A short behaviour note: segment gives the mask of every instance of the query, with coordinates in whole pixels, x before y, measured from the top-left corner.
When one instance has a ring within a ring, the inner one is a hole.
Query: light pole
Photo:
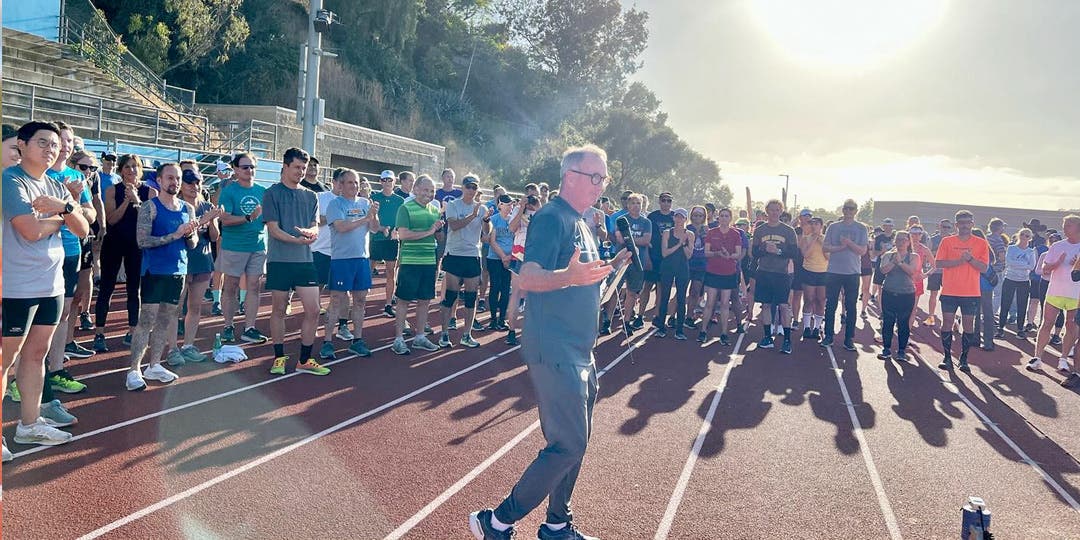
[[[777,175],[785,178],[785,186],[782,193],[782,201],[786,209],[787,207],[787,200],[789,185],[790,176],[787,174],[781,174]]]
[[[308,43],[302,47],[302,58],[299,86],[300,90],[298,116],[303,131],[302,140],[303,149],[313,156],[315,152],[316,127],[323,124],[325,103],[318,95],[319,77],[321,56],[336,57],[336,54],[326,52],[321,49],[321,33],[328,32],[335,16],[332,12],[322,9],[322,0],[312,0],[309,16],[309,28]]]

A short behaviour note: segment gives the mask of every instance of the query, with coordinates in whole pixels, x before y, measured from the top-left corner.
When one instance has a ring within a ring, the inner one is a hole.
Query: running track
[[[1058,373],[1028,374],[1021,365],[1033,345],[1012,339],[999,341],[996,353],[973,351],[973,374],[938,372],[940,341],[927,327],[914,331],[917,363],[879,362],[870,328],[859,330],[860,351],[828,350],[796,341],[794,355],[756,349],[757,326],[734,348],[662,339],[638,331],[628,346],[623,336],[606,336],[596,348],[601,387],[591,444],[575,495],[576,522],[582,529],[608,539],[657,538],[956,538],[960,505],[971,494],[988,500],[997,538],[1080,538],[1080,432],[1077,394],[1060,387]],[[123,389],[122,294],[116,297],[108,331],[111,353],[69,363],[69,370],[91,388],[63,400],[80,419],[72,444],[53,448],[10,445],[17,459],[5,465],[4,531],[7,538],[470,538],[465,522],[469,511],[497,504],[543,444],[527,373],[516,350],[503,344],[503,334],[479,333],[483,347],[397,356],[388,351],[393,322],[377,314],[384,301],[377,285],[368,302],[367,344],[380,350],[366,360],[339,355],[331,376],[269,377],[271,346],[246,347],[250,359],[240,364],[190,364],[178,369],[181,380],[133,394]],[[222,318],[204,318],[199,347],[208,350]],[[297,354],[299,317],[288,319],[287,354]],[[531,538],[543,517],[542,508],[520,523],[521,536]],[[16,408],[6,406],[3,432],[12,442]],[[264,296],[260,327],[267,331],[269,297]]]

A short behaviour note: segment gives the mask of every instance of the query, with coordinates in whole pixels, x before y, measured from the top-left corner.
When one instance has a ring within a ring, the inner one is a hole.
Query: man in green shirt
[[[373,266],[378,261],[384,262],[386,271],[385,292],[386,304],[384,308],[385,314],[391,318],[397,317],[393,307],[394,289],[396,276],[398,253],[398,240],[391,237],[391,232],[395,225],[398,211],[406,200],[394,190],[395,173],[390,170],[384,170],[380,175],[380,183],[381,191],[372,194],[371,201],[379,203],[379,222],[381,226],[370,233],[370,260]]]
[[[435,298],[436,266],[436,242],[435,235],[445,223],[439,218],[439,210],[430,204],[435,194],[434,183],[428,175],[422,175],[416,180],[412,191],[414,198],[407,201],[399,208],[396,216],[394,238],[400,241],[398,270],[395,297],[405,302],[416,302],[416,329],[426,328],[430,301]],[[396,311],[396,338],[391,349],[397,354],[404,355],[411,353],[404,340],[407,306]],[[429,351],[435,351],[440,348],[418,330],[419,335],[413,341],[413,346]]]
[[[246,287],[239,300],[245,308],[245,330],[240,337],[243,341],[259,344],[267,341],[267,337],[254,327],[259,309],[260,290],[259,283],[265,271],[267,258],[265,225],[262,219],[262,202],[266,188],[253,182],[258,159],[252,154],[239,152],[232,161],[237,178],[222,189],[218,201],[224,212],[220,220],[222,226],[220,247],[216,262],[216,269],[224,274],[222,305],[225,325],[222,335],[223,341],[232,342],[236,340],[233,318],[236,313],[241,277],[246,275]]]

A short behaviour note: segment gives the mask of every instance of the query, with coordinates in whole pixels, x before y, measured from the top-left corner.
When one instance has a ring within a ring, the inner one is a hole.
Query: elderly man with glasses
[[[854,219],[859,209],[854,200],[847,199],[842,206],[842,220],[830,224],[826,230],[823,246],[823,251],[829,255],[826,277],[826,297],[824,331],[820,344],[824,347],[831,346],[833,342],[835,318],[839,297],[842,290],[844,295],[845,335],[843,346],[850,351],[854,351],[855,316],[861,276],[861,258],[869,248],[868,230],[866,225]]]

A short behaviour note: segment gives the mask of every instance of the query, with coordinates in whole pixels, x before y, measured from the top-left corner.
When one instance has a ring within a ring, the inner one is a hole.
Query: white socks
[[[492,527],[499,531],[506,531],[512,528],[512,524],[505,524],[500,522],[495,516],[493,512],[490,520]]]
[[[549,530],[556,531],[561,530],[566,527],[566,523],[555,524],[551,524],[546,522],[544,524]]]

